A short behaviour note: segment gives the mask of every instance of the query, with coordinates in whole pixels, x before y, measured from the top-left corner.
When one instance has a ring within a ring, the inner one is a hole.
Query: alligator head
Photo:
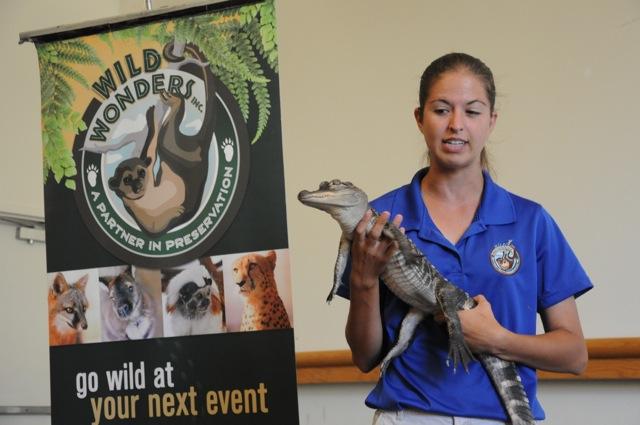
[[[349,182],[343,182],[339,180],[333,180],[329,182],[322,182],[319,186],[318,190],[312,191],[303,190],[298,195],[299,201],[306,205],[329,213],[340,225],[343,231],[348,234],[352,233],[355,227],[369,207],[367,195],[360,189]]]

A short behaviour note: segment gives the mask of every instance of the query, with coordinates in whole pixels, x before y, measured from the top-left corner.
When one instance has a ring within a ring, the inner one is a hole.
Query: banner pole
[[[152,0],[145,0],[146,9],[147,11],[151,11],[152,9]]]

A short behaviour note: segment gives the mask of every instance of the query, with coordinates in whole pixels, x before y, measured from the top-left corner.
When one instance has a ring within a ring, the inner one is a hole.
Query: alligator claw
[[[461,362],[465,370],[468,374],[468,366],[470,362],[476,360],[471,351],[467,345],[464,341],[454,341],[452,338],[450,341],[447,362],[447,366],[450,367],[450,360],[453,360],[453,370],[455,374],[457,367]]]

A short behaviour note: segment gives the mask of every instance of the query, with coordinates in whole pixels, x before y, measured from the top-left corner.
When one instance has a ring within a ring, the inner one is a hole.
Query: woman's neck
[[[484,177],[480,168],[472,171],[449,173],[444,173],[432,168],[423,179],[421,183],[422,196],[429,215],[435,225],[446,239],[454,245],[458,242],[472,222],[481,201],[484,182]]]
[[[422,181],[421,187],[423,195],[428,197],[437,199],[444,202],[456,204],[473,202],[478,203],[481,197],[484,184],[484,178],[481,167],[465,168],[464,170],[444,171],[438,168],[432,166]]]

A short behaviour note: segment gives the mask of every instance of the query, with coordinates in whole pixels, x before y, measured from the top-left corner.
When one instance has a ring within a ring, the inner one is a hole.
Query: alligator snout
[[[297,197],[299,201],[303,201],[311,192],[307,190],[303,190],[299,192]]]

